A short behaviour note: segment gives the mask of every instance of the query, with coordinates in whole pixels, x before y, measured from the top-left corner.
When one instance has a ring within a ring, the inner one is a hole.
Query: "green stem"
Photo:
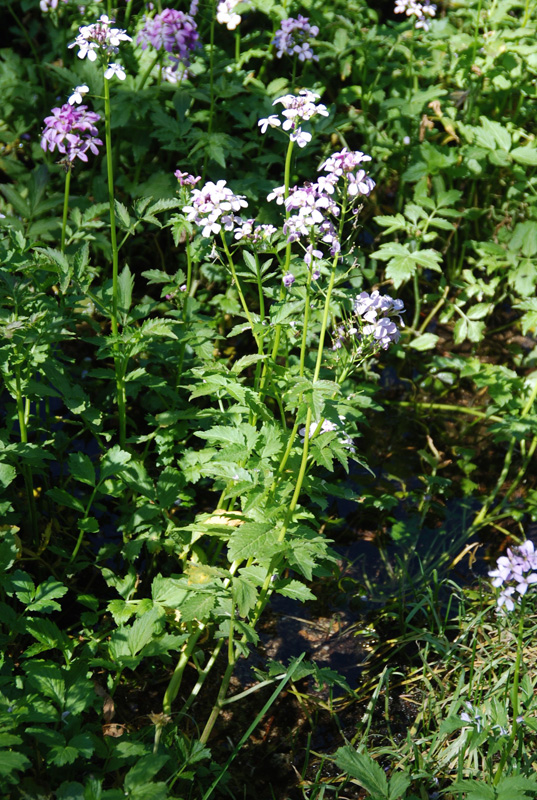
[[[438,301],[420,326],[418,330],[418,334],[422,335],[432,320],[436,315],[440,309],[444,304],[447,298],[449,291],[449,285],[445,287],[445,288],[441,298]],[[415,328],[414,324],[413,326],[414,330]]]
[[[141,79],[137,88],[137,91],[141,91],[149,77],[153,69],[158,62],[160,58],[160,53],[158,53],[151,62],[149,66],[146,70],[142,75]]]
[[[502,417],[494,415],[488,415],[484,412],[477,409],[448,404],[423,402],[396,401],[394,404],[403,408],[433,409],[435,410],[451,412],[456,412],[476,417],[476,418],[489,420],[495,422],[501,422],[503,421]]]
[[[497,786],[502,776],[504,768],[513,746],[516,740],[519,726],[518,720],[519,714],[519,687],[520,671],[522,663],[523,647],[523,633],[524,629],[526,597],[523,595],[519,612],[519,619],[517,643],[517,650],[511,691],[512,709],[512,725],[511,734],[504,750],[493,781],[493,785]]]
[[[122,362],[123,358],[120,352],[118,337],[118,251],[116,227],[114,196],[114,185],[112,151],[111,130],[111,110],[109,82],[105,77],[104,83],[105,119],[106,162],[107,168],[109,211],[110,215],[110,231],[112,255],[112,300],[111,325],[114,342],[113,346],[116,388],[119,420],[119,439],[121,448],[125,446],[126,438],[126,401]]]
[[[69,165],[66,172],[64,193],[63,214],[62,220],[61,243],[61,252],[64,253],[65,249],[66,228],[68,212],[71,175],[71,165]]]
[[[205,625],[200,624],[199,628],[191,634],[181,654],[169,684],[166,690],[163,700],[163,714],[171,714],[171,706],[179,691],[185,669],[200,636],[205,628]]]
[[[39,535],[37,521],[37,514],[34,493],[33,477],[31,469],[28,464],[22,462],[22,470],[28,505],[30,525],[34,543],[38,544],[39,540]],[[16,401],[21,443],[28,444],[28,429],[27,425],[28,415],[22,391],[22,387],[20,370],[20,366],[15,367]]]
[[[234,263],[226,241],[224,232],[221,230],[221,238],[232,276],[233,281],[237,288],[241,304],[252,331],[253,336],[258,348],[258,354],[263,354],[263,349],[262,342],[258,335],[254,329],[254,321],[251,315],[244,296],[240,282],[236,273]]]
[[[215,106],[214,83],[214,46],[216,15],[216,0],[213,0],[210,29],[210,45],[209,66],[210,74],[209,78],[210,100],[210,109],[207,133],[209,138],[212,132]],[[202,185],[205,181],[205,177],[207,169],[208,159],[208,149],[205,150],[202,174]]]

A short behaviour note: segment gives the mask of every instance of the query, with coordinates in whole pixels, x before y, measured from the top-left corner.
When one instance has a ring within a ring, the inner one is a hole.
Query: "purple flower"
[[[137,41],[144,51],[149,45],[156,50],[163,50],[170,54],[174,55],[182,62],[188,65],[191,52],[199,46],[199,36],[196,23],[192,16],[181,11],[173,9],[165,9],[162,13],[149,17],[144,17],[144,26],[138,34]]]
[[[537,583],[537,553],[531,540],[527,540],[520,546],[508,549],[505,556],[500,557],[497,562],[496,569],[488,572],[494,587],[502,588],[497,600],[498,609],[505,605],[507,610],[513,610],[515,604],[513,596],[515,590],[520,596],[524,596],[531,585]],[[510,583],[516,585],[506,586]]]
[[[293,274],[289,272],[283,277],[283,283],[286,288],[290,288],[293,284],[295,282],[295,278]]]
[[[299,15],[297,19],[290,18],[282,21],[280,28],[276,33],[274,37],[273,42],[277,50],[276,54],[277,58],[281,58],[285,54],[292,56],[298,56],[298,60],[302,61],[313,60],[318,60],[318,57],[314,55],[308,40],[317,36],[319,32],[318,26],[309,25],[309,18]]]
[[[201,179],[201,176],[195,177],[186,172],[181,172],[179,169],[174,172],[174,176],[178,179],[180,185],[183,186],[185,185],[194,187]]]
[[[65,155],[64,161],[70,166],[77,157],[84,162],[88,162],[87,151],[98,154],[98,147],[104,143],[98,137],[98,131],[95,124],[101,119],[97,113],[89,111],[85,105],[73,106],[66,103],[61,108],[57,107],[52,110],[51,115],[44,119],[45,125],[41,140],[41,146],[43,150],[53,152],[57,148],[59,152]]]
[[[192,193],[191,204],[186,206],[182,210],[187,214],[187,220],[193,222],[197,225],[202,227],[202,235],[208,238],[213,234],[220,232],[222,228],[230,232],[243,221],[233,212],[240,212],[241,208],[246,208],[247,204],[243,196],[236,195],[226,185],[226,180],[221,180],[216,183],[208,182],[200,189],[193,189]]]
[[[400,314],[404,312],[404,307],[402,301],[394,299],[387,295],[382,295],[376,290],[369,294],[365,291],[356,297],[353,306],[355,317],[348,325],[339,327],[335,339],[334,349],[340,348],[346,339],[357,342],[357,351],[361,355],[371,350],[386,349],[400,339],[400,331],[398,326],[405,327]],[[398,323],[393,320],[394,316]]]

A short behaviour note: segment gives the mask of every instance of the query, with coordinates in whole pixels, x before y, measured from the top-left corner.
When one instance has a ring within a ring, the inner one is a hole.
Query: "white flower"
[[[117,76],[119,80],[125,80],[126,74],[123,68],[120,64],[115,63],[113,64],[109,64],[104,74],[104,77],[109,80],[115,75]]]
[[[312,138],[312,134],[304,131],[299,127],[296,131],[290,134],[290,140],[296,142],[298,146],[302,148],[306,146],[310,142]]]
[[[72,95],[68,98],[68,102],[70,105],[79,104],[83,102],[83,95],[89,92],[89,87],[86,85],[79,85],[81,86],[76,86],[74,90]]]
[[[269,126],[272,127],[278,127],[282,124],[280,120],[277,115],[271,115],[267,118],[258,120],[258,125],[261,129],[261,133],[264,134]]]
[[[242,17],[238,14],[234,12],[235,6],[238,5],[241,0],[223,0],[218,4],[216,18],[220,24],[225,24],[228,30],[233,30],[240,24]]]

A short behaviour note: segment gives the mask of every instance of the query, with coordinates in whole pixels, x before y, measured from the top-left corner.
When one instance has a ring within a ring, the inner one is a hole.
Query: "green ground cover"
[[[269,0],[184,2],[5,0],[0,37],[0,359],[2,406],[0,437],[0,795],[17,800],[143,800],[231,798],[371,798],[375,800],[520,800],[537,797],[535,676],[536,486],[537,164],[537,7],[534,0],[283,2]]]

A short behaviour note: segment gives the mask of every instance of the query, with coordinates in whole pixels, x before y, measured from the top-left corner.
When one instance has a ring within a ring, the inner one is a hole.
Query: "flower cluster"
[[[276,54],[277,58],[281,58],[285,54],[292,56],[297,56],[300,61],[318,60],[318,57],[314,55],[309,39],[314,38],[319,34],[319,27],[309,24],[309,18],[299,15],[297,19],[289,18],[281,21],[281,26],[274,36],[273,43],[276,48]]]
[[[92,62],[97,60],[98,55],[107,60],[113,55],[117,54],[122,41],[133,41],[123,29],[112,27],[112,22],[107,15],[102,15],[96,23],[79,28],[79,33],[74,42],[68,45],[69,48],[78,47],[78,56],[81,60],[87,57]],[[116,74],[120,79],[124,79],[125,73],[119,65],[109,64],[105,74],[107,80]]]
[[[347,181],[347,194],[351,197],[355,197],[358,195],[369,195],[375,186],[375,182],[370,178],[364,170],[360,168],[357,172],[353,172],[364,162],[371,161],[371,157],[359,151],[349,151],[346,147],[343,150],[330,156],[326,161],[322,163],[319,169],[329,173],[327,181],[334,176],[338,178],[344,175]]]
[[[65,155],[65,162],[67,166],[71,165],[77,157],[84,162],[88,161],[87,150],[98,155],[98,147],[104,143],[98,137],[98,131],[95,124],[100,120],[99,114],[89,111],[85,105],[76,106],[66,103],[61,108],[57,107],[52,109],[51,116],[44,118],[45,126],[41,140],[41,146],[43,150],[53,152],[57,148],[59,152]]]
[[[236,221],[237,223],[234,234],[234,238],[238,241],[245,240],[252,244],[257,246],[268,245],[272,243],[272,237],[277,233],[277,229],[273,225],[267,224],[256,224],[254,219]]]
[[[179,182],[180,186],[190,186],[194,187],[201,179],[201,176],[194,177],[194,176],[186,172],[181,172],[179,169],[174,172],[174,177],[176,177]]]
[[[219,233],[223,227],[227,231],[233,230],[237,224],[243,221],[233,212],[240,212],[241,208],[246,208],[247,204],[243,196],[235,195],[226,185],[226,180],[221,180],[216,183],[209,181],[200,189],[192,190],[191,204],[186,206],[182,209],[187,216],[187,220],[202,227],[202,235],[208,238],[214,233]]]
[[[242,18],[239,14],[235,12],[235,8],[242,0],[222,0],[218,4],[216,18],[220,24],[225,24],[228,30],[234,30],[241,22]]]
[[[430,25],[428,17],[434,17],[436,12],[436,5],[431,3],[430,0],[423,0],[423,2],[417,2],[417,0],[396,0],[394,11],[395,14],[403,13],[407,15],[416,17],[415,28],[421,28],[426,31],[429,30]]]
[[[400,300],[392,298],[388,295],[382,295],[375,289],[371,294],[364,291],[355,298],[353,305],[354,316],[347,327],[342,325],[338,327],[333,347],[334,350],[340,349],[346,340],[357,344],[357,353],[361,355],[370,350],[387,349],[393,343],[397,343],[400,337],[400,330],[393,318],[395,317],[400,327],[405,327],[401,315],[404,311],[404,303]]]
[[[323,420],[319,429],[319,421],[313,421],[310,425],[308,431],[308,438],[311,439],[316,433],[318,428],[318,435],[329,432],[335,431],[341,434],[337,438],[340,443],[351,451],[351,453],[356,453],[356,449],[354,445],[354,441],[352,437],[347,434],[342,428],[346,418],[342,415],[339,415],[340,422],[336,423],[326,419]],[[305,426],[298,430],[303,442],[306,434],[306,428]]]
[[[290,139],[303,148],[312,138],[311,133],[302,130],[301,121],[308,121],[317,115],[328,116],[329,113],[325,105],[315,103],[320,96],[306,89],[300,91],[298,95],[286,95],[276,99],[272,105],[282,104],[285,109],[281,112],[284,119],[283,124],[279,117],[275,114],[258,121],[262,134],[266,132],[267,127],[281,127],[285,131],[289,131]]]
[[[333,257],[340,249],[338,235],[333,220],[340,216],[340,208],[335,199],[336,188],[352,199],[364,195],[368,196],[376,184],[363,169],[356,169],[364,162],[371,160],[370,156],[365,155],[359,151],[353,152],[346,149],[334,154],[324,161],[319,169],[329,174],[320,175],[316,183],[309,183],[302,187],[292,187],[285,198],[285,187],[276,187],[268,196],[268,201],[275,200],[279,205],[284,204],[288,215],[284,225],[284,232],[289,242],[297,241],[302,237],[311,238],[312,234],[320,241],[330,246],[330,253]],[[307,248],[304,260],[309,266],[312,262],[312,258],[323,258],[322,251]],[[339,183],[343,176],[343,186]]]
[[[323,242],[331,245],[331,254],[335,255],[340,248],[337,232],[332,221],[327,215],[338,217],[340,212],[339,206],[332,197],[334,188],[331,184],[320,181],[316,183],[310,183],[301,188],[291,187],[288,197],[284,201],[286,211],[291,213],[285,221],[283,230],[289,242],[297,241],[302,237],[311,237],[313,231]]]
[[[516,591],[521,597],[525,595],[530,585],[537,582],[537,553],[531,540],[528,540],[521,545],[507,550],[507,555],[499,558],[495,570],[489,571],[489,575],[492,579],[492,585],[501,589],[497,602],[498,608],[504,607],[509,611],[514,609],[516,600],[513,596]],[[509,587],[509,583],[515,584]]]
[[[144,17],[144,26],[138,34],[137,42],[144,51],[149,46],[157,50],[163,50],[175,57],[183,63],[188,64],[191,52],[199,46],[199,36],[195,20],[189,14],[173,9],[165,9],[162,13],[149,17]]]

